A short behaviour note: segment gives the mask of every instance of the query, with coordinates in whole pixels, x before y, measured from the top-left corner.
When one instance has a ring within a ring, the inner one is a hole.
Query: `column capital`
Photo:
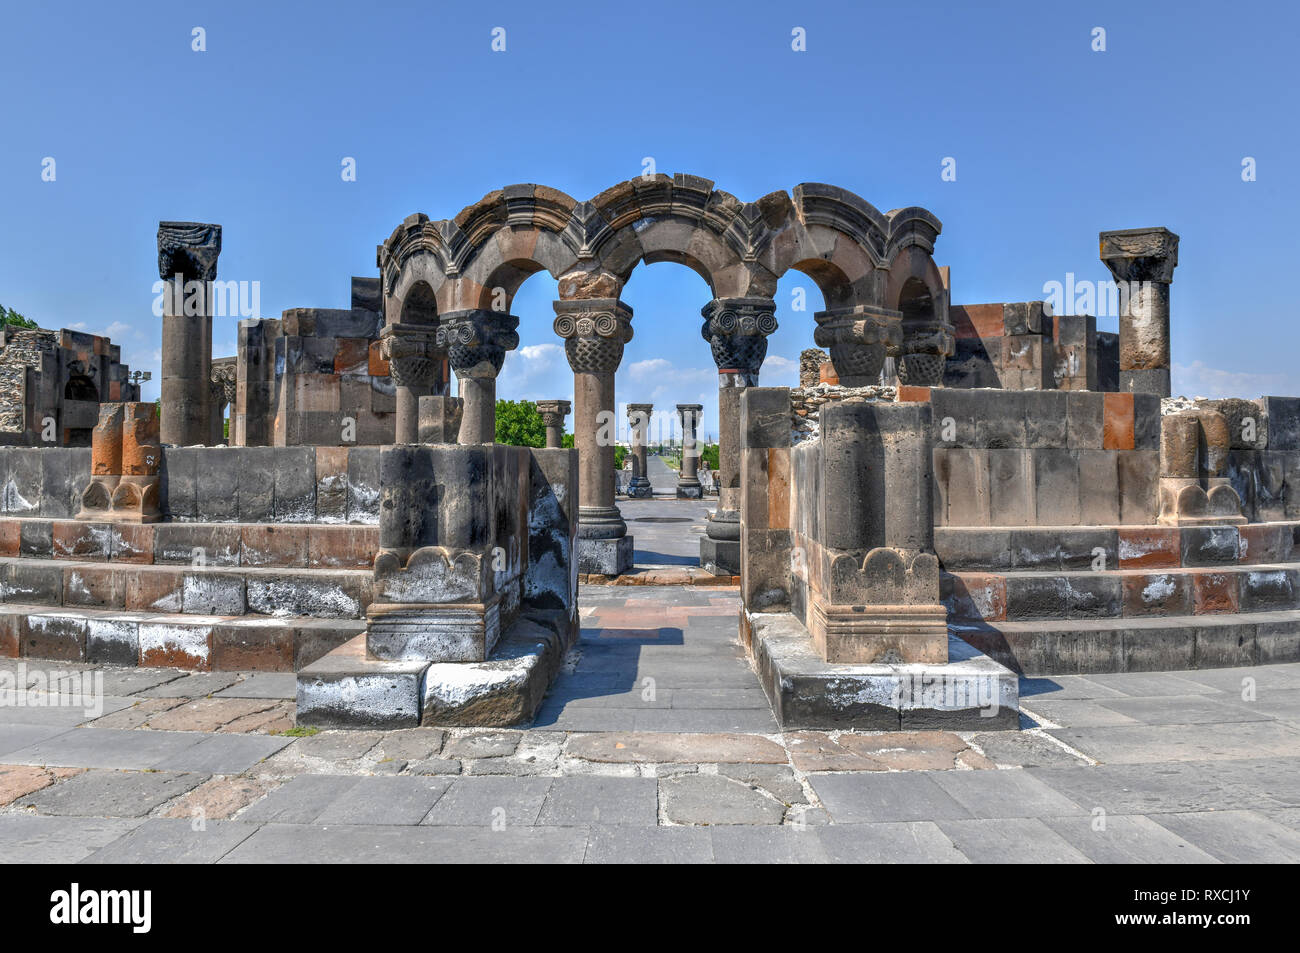
[[[496,378],[502,366],[506,351],[515,349],[520,341],[516,330],[520,320],[513,315],[488,309],[474,309],[449,312],[441,316],[436,335],[437,345],[446,349],[452,367],[460,377]]]
[[[695,414],[700,414],[703,410],[703,404],[693,403],[695,404],[677,404],[676,408],[680,415],[688,413]]]
[[[1099,256],[1117,281],[1148,281],[1169,284],[1173,279],[1173,273],[1178,263],[1179,236],[1163,227],[1105,231],[1099,234]]]
[[[566,400],[541,400],[536,402],[536,407],[542,418],[544,425],[548,427],[562,427],[565,419],[571,412],[571,402]]]
[[[737,372],[746,386],[757,385],[759,371],[767,350],[767,336],[776,331],[775,304],[772,298],[747,297],[713,299],[700,311],[704,319],[700,335],[709,343],[718,370]]]
[[[653,404],[649,403],[629,403],[627,406],[628,415],[630,420],[638,416],[648,417],[653,412]]]
[[[160,279],[169,280],[179,273],[191,278],[207,281],[215,279],[217,271],[217,261],[221,251],[222,225],[188,222],[160,222],[157,235],[158,262]]]
[[[877,382],[887,356],[898,356],[903,344],[902,312],[866,305],[815,312],[816,327],[814,338],[816,344],[829,349],[832,363],[843,385],[853,387],[867,386]]]
[[[430,327],[396,323],[385,326],[381,331],[380,342],[380,356],[389,363],[391,376],[395,385],[402,387],[430,387],[436,382],[440,363],[444,352],[437,342],[435,329]]]
[[[562,299],[553,303],[557,317],[553,325],[555,333],[565,340],[565,353],[574,373],[613,373],[620,364],[625,343],[633,337],[631,323],[633,310],[616,298]]]

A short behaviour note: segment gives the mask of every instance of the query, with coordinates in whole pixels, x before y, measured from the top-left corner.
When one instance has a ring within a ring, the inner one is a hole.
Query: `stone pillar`
[[[120,403],[101,403],[99,409],[99,419],[92,433],[91,462],[91,480],[81,494],[81,506],[76,518],[84,520],[107,519],[113,494],[121,479],[124,414],[124,405]]]
[[[635,474],[627,490],[627,495],[631,498],[649,498],[653,496],[653,489],[648,479],[648,460],[647,437],[648,425],[653,408],[653,404],[629,404],[627,408],[628,412],[630,445],[631,451],[636,461]]]
[[[421,397],[433,395],[435,390],[442,390],[445,383],[440,378],[440,370],[444,352],[437,341],[437,329],[431,326],[394,323],[384,327],[381,332],[380,356],[389,363],[390,375],[396,390],[396,405],[395,444],[413,444],[419,442],[419,402]]]
[[[614,452],[617,436],[614,377],[622,357],[625,343],[632,338],[632,310],[616,298],[603,297],[556,301],[554,330],[565,342],[566,357],[574,373],[574,438],[580,461],[580,485],[578,541],[578,571],[616,576],[632,566],[633,542],[615,502]]]
[[[863,387],[878,384],[887,355],[898,353],[903,343],[902,312],[866,305],[818,312],[814,316],[817,326],[813,336],[818,345],[829,349],[832,364],[840,384],[847,387]]]
[[[1149,393],[1164,397],[1170,396],[1170,287],[1178,260],[1179,236],[1162,227],[1100,232],[1100,257],[1120,288],[1121,313],[1119,323],[1119,389],[1124,392]]]
[[[422,444],[454,444],[458,442],[462,418],[463,405],[460,398],[437,395],[420,396],[418,403],[419,417],[418,442]]]
[[[122,477],[113,495],[111,519],[115,521],[149,523],[160,521],[160,471],[162,459],[160,440],[160,422],[157,405],[152,402],[131,402],[125,404],[122,437]]]
[[[931,412],[929,403],[869,401],[827,404],[821,411],[819,514],[824,550],[808,612],[808,629],[826,662],[947,662],[947,613],[940,601],[938,561],[933,548],[932,454],[930,448]]]
[[[699,451],[697,438],[698,422],[703,408],[701,404],[677,404],[676,408],[678,412],[682,429],[682,445],[681,464],[676,494],[679,499],[701,499],[703,494],[702,486],[698,478]]]
[[[1227,477],[1231,440],[1228,421],[1222,413],[1205,407],[1164,416],[1161,420],[1161,435],[1158,524],[1165,525],[1242,524],[1248,522],[1242,513],[1241,499]]]
[[[221,250],[221,225],[181,222],[160,222],[157,237],[159,275],[168,286],[164,291],[161,367],[161,442],[179,446],[205,444],[210,438],[210,383],[212,324],[212,281],[216,278],[218,258]]]
[[[504,362],[505,352],[518,347],[519,337],[516,331],[520,319],[506,313],[483,309],[450,312],[442,316],[437,332],[438,345],[447,351],[450,363],[460,382],[462,404],[462,420],[459,443],[467,445],[495,443],[495,380]]]
[[[720,298],[712,301],[701,310],[704,320],[701,331],[703,338],[708,341],[719,373],[719,506],[709,517],[706,536],[701,539],[701,566],[716,575],[738,575],[740,571],[739,464],[739,399],[743,388],[758,385],[759,371],[767,349],[767,337],[777,329],[774,300],[768,298]]]
[[[571,411],[571,405],[569,401],[563,400],[545,400],[537,402],[537,408],[542,417],[546,430],[546,447],[551,449],[562,448],[565,419]]]
[[[229,441],[233,446],[235,436],[234,429],[234,410],[237,393],[237,366],[234,359],[227,358],[211,363],[210,384],[210,408],[211,434],[209,445],[218,445],[228,442],[224,430],[224,420],[223,407],[231,407],[231,430]]]

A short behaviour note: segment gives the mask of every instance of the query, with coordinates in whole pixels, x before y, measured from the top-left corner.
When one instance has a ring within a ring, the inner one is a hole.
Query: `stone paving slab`
[[[60,729],[22,748],[0,755],[8,762],[76,767],[139,770],[157,767],[160,762],[198,744],[205,735],[180,732],[159,732],[80,727],[72,729]]]
[[[969,812],[972,817],[993,818],[1019,818],[1078,815],[1088,813],[1084,808],[1024,771],[947,771],[928,774],[935,784]]]
[[[786,763],[788,758],[785,749],[774,741],[756,735],[703,733],[697,734],[647,732],[603,732],[571,736],[565,752],[568,756],[585,760],[614,763],[676,762],[733,763]]]
[[[1101,818],[1090,815],[1084,816],[1058,817],[1043,817],[1039,819],[1092,862],[1108,864],[1217,864],[1219,860],[1175,834],[1152,818],[1140,815],[1107,815]]]
[[[550,778],[476,777],[463,777],[454,780],[451,786],[432,808],[421,823],[429,825],[491,828],[493,824],[506,827],[532,826],[536,824],[552,782]]]
[[[14,806],[33,809],[42,815],[117,817],[144,817],[157,807],[187,792],[207,779],[203,774],[162,771],[128,771],[94,770],[78,774],[55,785],[35,792],[19,800]]]
[[[150,818],[130,832],[90,854],[83,862],[90,864],[121,864],[166,863],[209,864],[218,861],[255,832],[257,826],[229,821],[209,820],[203,823],[202,829],[196,830],[192,820],[160,818]]]
[[[895,864],[906,863],[965,864],[971,861],[955,847],[939,825],[931,821],[864,824],[840,824],[816,828],[816,834],[830,862],[861,864]]]
[[[593,828],[587,840],[585,854],[585,863],[640,864],[701,864],[714,862],[714,855],[710,829],[697,827],[622,827]]]
[[[240,698],[290,700],[296,698],[296,674],[291,672],[259,672],[251,674],[242,680],[215,693],[219,698]]]
[[[204,737],[196,744],[167,756],[155,765],[160,769],[194,771],[212,774],[237,774],[247,770],[275,753],[290,743],[291,739],[260,735],[224,735],[218,734]]]
[[[100,695],[91,699],[77,699],[77,704],[68,704],[69,697],[46,693],[25,693],[20,704],[16,704],[14,696],[0,694],[0,723],[74,727],[130,707],[135,703],[133,699],[108,695]]]
[[[193,672],[145,689],[140,694],[152,697],[173,697],[198,698],[221,691],[235,684],[240,678],[239,673],[229,672]]]
[[[357,783],[341,791],[314,819],[318,824],[363,825],[418,825],[453,782],[448,778],[426,777],[367,777],[358,779]]]
[[[1255,707],[1237,706],[1220,700],[1221,696],[1200,695],[1162,696],[1155,698],[1108,699],[1098,703],[1100,707],[1116,712],[1142,725],[1194,725],[1273,720],[1272,716]],[[1097,725],[1085,726],[1070,720],[1071,727],[1110,727]]]
[[[1265,863],[1280,863],[1295,864],[1300,856],[1300,835],[1256,811],[1219,811],[1160,815],[1154,820],[1174,834],[1185,839],[1223,862],[1248,864]]]
[[[825,847],[816,828],[808,827],[802,830],[786,827],[721,826],[709,829],[714,862],[726,864],[772,864],[827,863],[832,859]]]
[[[982,818],[965,820],[938,820],[937,825],[952,842],[955,848],[975,863],[1007,863],[1026,864],[1089,863],[1088,858],[1070,844],[1055,831],[1036,818]]]
[[[656,780],[643,778],[591,777],[556,778],[551,784],[537,820],[538,825],[568,827],[594,825],[620,825],[653,826],[657,823],[658,790]]]
[[[1159,764],[1125,764],[1084,767],[1028,768],[1028,773],[1089,811],[1099,807],[1109,814],[1150,814],[1222,810],[1226,808],[1278,808],[1290,805],[1271,794],[1267,785],[1259,784],[1245,761],[1220,761]],[[1300,782],[1300,762],[1293,758],[1279,767],[1295,783]]]
[[[587,846],[587,831],[580,828],[509,827],[499,830],[483,827],[342,826],[308,826],[273,823],[262,826],[224,857],[220,863],[330,864],[337,863],[581,863]]]
[[[659,781],[663,814],[670,824],[715,826],[719,825],[773,825],[782,823],[785,816],[785,805],[767,793],[736,780],[715,775],[690,774]]]
[[[0,814],[0,864],[26,863],[67,864],[79,862],[100,848],[117,840],[142,823],[138,818],[58,817],[20,813],[16,814]]]
[[[937,785],[928,772],[879,774],[829,774],[813,776],[809,781],[835,823],[849,824],[894,821],[914,821],[969,818],[974,816],[954,798]]]
[[[1050,730],[1052,735],[1096,760],[1111,763],[1134,763],[1224,759],[1229,760],[1270,756],[1288,756],[1300,751],[1300,729],[1274,720],[1229,724],[1200,724],[1192,731],[1183,726],[1141,725]]]
[[[237,816],[239,820],[247,822],[277,822],[291,824],[310,824],[336,800],[360,782],[359,777],[336,775],[301,775],[288,781],[282,786],[272,791],[263,799],[254,803]]]
[[[15,762],[14,753],[29,749],[34,746],[68,732],[73,729],[60,725],[38,725],[19,723],[6,723],[0,720],[0,760]]]

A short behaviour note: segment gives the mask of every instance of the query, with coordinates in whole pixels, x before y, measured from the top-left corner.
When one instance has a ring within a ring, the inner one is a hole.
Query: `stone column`
[[[234,410],[237,388],[237,366],[234,359],[227,358],[212,362],[210,378],[210,405],[211,437],[209,441],[211,446],[229,442],[233,445],[235,436],[234,429]],[[229,441],[224,433],[224,418],[223,409],[228,405],[231,409],[231,430]]]
[[[396,407],[395,444],[413,444],[419,442],[419,399],[443,388],[440,372],[444,352],[437,341],[437,329],[431,326],[394,323],[384,327],[381,332],[380,356],[389,363],[390,375],[396,390]]]
[[[698,478],[698,469],[699,453],[697,438],[698,421],[703,408],[701,404],[677,404],[676,408],[681,422],[682,432],[682,445],[681,464],[676,494],[679,499],[700,499],[702,495],[702,486]]]
[[[442,316],[437,332],[438,345],[447,350],[450,363],[461,384],[462,420],[459,443],[465,445],[495,443],[495,380],[504,362],[505,352],[519,345],[518,327],[519,319],[506,313],[483,309],[450,312]]]
[[[215,279],[221,246],[221,225],[181,222],[160,222],[157,237],[159,275],[168,286],[164,290],[161,368],[161,441],[165,443],[180,446],[204,444],[210,439],[210,384],[212,321],[211,282]]]
[[[630,447],[636,461],[636,469],[635,474],[628,488],[627,495],[632,498],[649,498],[653,496],[653,489],[648,479],[648,460],[647,437],[648,425],[653,408],[653,404],[628,404],[628,409]]]
[[[120,403],[100,403],[99,408],[99,419],[92,433],[91,464],[91,480],[83,491],[77,520],[107,519],[113,493],[120,482],[122,473],[122,450],[124,419],[124,405]]]
[[[115,521],[149,523],[160,521],[160,471],[162,456],[160,441],[160,421],[156,405],[152,402],[131,402],[123,404],[124,412],[122,436],[122,477],[113,495],[111,519]]]
[[[777,329],[774,300],[767,298],[720,298],[712,301],[701,310],[704,320],[701,331],[703,338],[709,342],[719,373],[719,504],[708,520],[706,536],[701,539],[701,566],[717,575],[738,575],[740,570],[739,463],[739,399],[743,388],[758,385],[759,371],[767,349],[767,337]]]
[[[571,411],[571,405],[569,401],[563,400],[545,400],[537,402],[537,408],[542,417],[546,430],[546,448],[562,448],[565,419]]]
[[[557,314],[553,329],[565,342],[566,356],[574,373],[574,434],[580,462],[578,565],[580,573],[621,574],[632,566],[633,542],[615,502],[614,452],[617,434],[615,411],[615,373],[622,359],[624,344],[632,338],[632,309],[613,297],[560,300],[553,305]]]
[[[1149,393],[1164,397],[1170,396],[1170,286],[1177,263],[1179,236],[1162,227],[1100,232],[1100,257],[1120,287],[1121,314],[1119,321],[1119,389],[1124,392]]]

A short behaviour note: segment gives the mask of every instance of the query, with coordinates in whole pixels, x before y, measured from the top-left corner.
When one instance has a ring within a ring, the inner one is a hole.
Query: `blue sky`
[[[882,209],[924,205],[945,223],[934,257],[952,269],[953,303],[1035,299],[1048,281],[1107,279],[1096,253],[1098,230],[1163,224],[1183,237],[1172,297],[1176,394],[1300,393],[1290,279],[1296,271],[1297,153],[1295,36],[1300,15],[1293,4],[871,2],[695,2],[645,5],[505,3],[78,3],[7,5],[0,24],[0,301],[45,325],[111,333],[133,367],[158,371],[159,320],[151,313],[157,221],[168,218],[222,223],[221,278],[260,281],[263,316],[296,306],[346,307],[350,274],[375,275],[374,248],[410,212],[448,218],[490,190],[513,182],[542,182],[582,199],[641,172],[645,156],[662,172],[701,174],[744,200],[810,180],[845,186]],[[623,294],[637,314],[617,386],[619,401],[705,402],[705,431],[715,428],[715,370],[697,329],[708,286],[682,265],[639,267]],[[551,329],[555,281],[543,272],[528,280],[514,302],[523,340],[498,382],[501,397],[567,397],[572,381]],[[818,290],[796,273],[782,280],[764,384],[793,384],[798,351],[811,345]],[[213,352],[234,353],[235,318],[218,320]],[[796,314],[787,308],[796,285],[808,288],[810,309]],[[357,181],[340,177],[343,156],[357,159]],[[506,52],[492,52],[492,28],[506,29]],[[1256,159],[1257,181],[1242,182],[1243,157]],[[206,30],[206,52],[191,50],[193,27]],[[56,159],[56,181],[41,181],[43,158]],[[806,30],[807,51],[791,50],[793,28]],[[956,181],[941,180],[943,158],[956,159]],[[1094,27],[1106,29],[1106,52],[1092,51]]]

